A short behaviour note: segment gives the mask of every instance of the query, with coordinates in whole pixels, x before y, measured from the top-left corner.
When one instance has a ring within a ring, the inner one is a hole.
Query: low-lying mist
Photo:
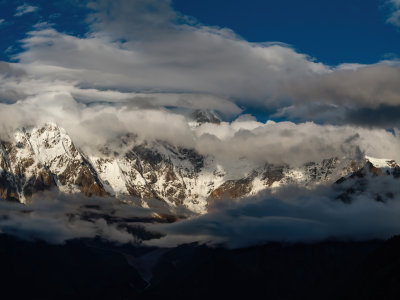
[[[289,186],[275,190],[267,190],[253,197],[238,199],[222,199],[210,204],[208,213],[203,215],[194,215],[182,208],[168,208],[155,199],[152,204],[153,208],[140,208],[134,202],[126,203],[113,198],[84,197],[83,195],[67,195],[52,191],[35,195],[31,204],[25,205],[7,202],[0,202],[0,231],[23,239],[34,240],[43,240],[50,243],[61,244],[70,239],[98,237],[121,245],[127,243],[145,246],[173,247],[181,244],[196,242],[213,246],[222,246],[230,248],[240,248],[272,242],[286,242],[290,243],[303,242],[310,243],[328,240],[357,241],[375,239],[385,239],[400,233],[400,187],[397,179],[387,176],[370,177],[363,190],[352,194],[351,202],[345,203],[338,196],[354,184],[356,179],[352,179],[345,183],[308,188],[299,186]],[[390,195],[383,201],[377,201],[379,195]]]
[[[269,242],[287,242],[291,243],[302,242],[310,243],[328,240],[357,241],[375,239],[386,239],[400,233],[400,188],[397,179],[375,177],[369,183],[364,190],[354,194],[350,203],[343,203],[338,196],[346,190],[352,182],[343,185],[323,186],[312,189],[296,186],[289,186],[273,192],[267,190],[254,197],[237,200],[228,199],[216,203],[207,214],[171,224],[155,224],[148,227],[153,230],[166,234],[160,239],[147,241],[146,245],[175,246],[182,243],[197,242],[213,245],[222,245],[232,248],[239,248],[262,244]],[[390,195],[389,200],[382,202],[377,200],[379,194]]]

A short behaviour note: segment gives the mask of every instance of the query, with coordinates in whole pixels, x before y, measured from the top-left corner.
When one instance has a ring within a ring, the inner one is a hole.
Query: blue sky
[[[288,0],[274,1],[252,0],[238,0],[234,1],[224,0],[215,1],[209,0],[197,1],[175,0],[175,7],[186,14],[195,16],[202,22],[212,25],[225,26],[231,28],[248,40],[256,42],[273,41],[288,43],[299,51],[310,55],[325,63],[336,64],[347,62],[373,63],[387,57],[400,54],[400,36],[397,28],[385,22],[389,10],[379,0],[310,0],[298,1]]]
[[[2,0],[0,3],[0,17],[3,21],[0,25],[1,34],[0,49],[0,60],[8,61],[12,59],[13,55],[21,50],[19,41],[26,37],[26,33],[33,29],[36,24],[43,22],[51,23],[58,30],[78,36],[83,35],[88,29],[85,19],[88,11],[83,5],[76,5],[76,1],[65,0],[53,1],[36,0],[28,1],[12,0],[14,1]],[[32,7],[32,11],[29,11],[18,16],[17,8],[25,5]]]
[[[396,27],[386,23],[389,7],[378,0],[305,0],[301,1],[291,0],[272,1],[256,0],[220,0],[216,1],[210,0],[195,1],[175,0],[175,7],[186,14],[194,16],[203,23],[231,28],[246,39],[253,42],[276,41],[287,43],[302,53],[306,53],[325,63],[333,65],[346,62],[373,63],[386,58],[400,55],[400,36],[399,31]]]
[[[206,25],[228,27],[250,42],[268,42],[275,41],[289,44],[299,52],[307,54],[321,62],[331,65],[354,62],[366,64],[370,64],[388,58],[392,59],[400,56],[400,34],[398,28],[385,22],[390,12],[390,7],[379,0],[338,0],[334,1],[326,0],[306,0],[302,1],[292,0],[271,1],[257,0],[205,0],[199,1],[173,0],[173,5],[175,9],[183,14],[191,16]],[[58,31],[82,35],[88,30],[85,20],[88,10],[82,5],[75,5],[80,1],[45,1],[41,0],[23,1],[15,1],[3,0],[0,4],[0,19],[4,20],[0,26],[2,37],[0,43],[0,59],[9,60],[12,55],[19,51],[18,42],[37,22],[50,22]],[[35,11],[24,14],[20,16],[15,16],[17,7],[25,4],[37,7]]]

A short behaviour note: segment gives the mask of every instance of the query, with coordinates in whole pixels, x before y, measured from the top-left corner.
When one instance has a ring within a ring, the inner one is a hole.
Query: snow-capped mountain
[[[226,197],[238,198],[253,195],[265,189],[276,188],[290,184],[300,184],[304,186],[310,186],[327,183],[341,182],[367,172],[398,177],[400,168],[394,161],[373,159],[368,157],[356,161],[331,158],[318,162],[311,162],[296,168],[285,165],[266,164],[255,166],[244,159],[235,162],[229,166],[223,165],[211,156],[202,156],[194,150],[173,146],[167,142],[159,141],[137,143],[134,136],[126,136],[121,139],[127,150],[117,153],[104,146],[97,155],[87,155],[77,148],[67,132],[55,124],[50,123],[39,127],[17,130],[8,141],[2,141],[0,145],[0,198],[25,203],[30,201],[33,194],[40,191],[57,188],[64,193],[81,193],[87,196],[113,196],[146,207],[156,205],[183,206],[194,212],[205,213],[210,202]]]

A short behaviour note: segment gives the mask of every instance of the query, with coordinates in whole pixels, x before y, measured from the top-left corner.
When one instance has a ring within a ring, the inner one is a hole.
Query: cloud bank
[[[41,93],[53,86],[52,92],[67,92],[81,105],[88,105],[101,101],[115,107],[121,102],[157,108],[174,107],[180,109],[196,108],[217,110],[224,118],[231,119],[245,109],[267,109],[289,119],[336,124],[352,124],[351,117],[343,118],[341,114],[362,113],[366,109],[379,112],[382,107],[396,107],[400,106],[399,75],[399,63],[395,61],[384,61],[371,65],[345,64],[334,67],[325,65],[306,55],[298,52],[286,45],[277,43],[251,43],[238,36],[231,29],[206,26],[173,10],[170,1],[160,0],[108,1],[85,2],[91,12],[86,19],[91,29],[82,38],[59,32],[47,23],[39,23],[22,42],[23,51],[15,56],[15,67],[26,73],[26,77],[2,82],[2,102],[23,101],[26,94]],[[384,123],[372,120],[374,127],[398,127],[398,120],[388,120]],[[357,122],[362,126],[369,126],[368,122]]]
[[[33,203],[28,206],[4,201],[0,201],[0,233],[13,235],[23,239],[32,240],[40,240],[56,244],[62,244],[67,240],[79,238],[93,238],[97,237],[120,244],[130,243],[137,244],[141,242],[141,238],[134,232],[142,232],[143,222],[155,221],[155,212],[119,202],[114,199],[102,198],[87,198],[80,195],[66,195],[53,191],[35,195],[33,199]],[[166,211],[161,208],[157,212],[162,213]]]
[[[19,63],[0,63],[1,136],[5,137],[13,129],[23,126],[31,126],[49,121],[57,123],[68,131],[78,146],[90,152],[127,133],[133,133],[143,140],[161,139],[183,147],[195,148],[201,153],[233,159],[245,156],[256,162],[269,161],[297,164],[333,156],[342,157],[355,155],[360,151],[372,156],[398,159],[398,136],[384,131],[400,126],[396,112],[400,106],[400,71],[398,61],[386,61],[371,65],[345,64],[334,67],[323,65],[285,45],[274,43],[250,43],[228,29],[206,26],[173,10],[169,1],[161,0],[109,1],[86,2],[91,11],[87,18],[90,30],[84,37],[78,37],[59,32],[47,24],[38,24],[22,42],[23,51],[15,56]],[[185,115],[195,109],[216,110],[226,121],[219,126],[207,124],[195,129],[189,127]],[[271,116],[301,123],[280,122],[232,121],[245,110],[259,107],[276,112]],[[353,136],[359,136],[350,145],[346,141]]]
[[[172,247],[185,243],[197,242],[212,245],[222,245],[232,248],[240,248],[263,244],[267,242],[284,242],[288,243],[305,242],[310,243],[328,240],[354,241],[376,239],[386,239],[400,232],[400,191],[397,180],[385,178],[375,178],[364,192],[355,196],[351,204],[347,204],[335,199],[343,187],[339,186],[331,187],[322,187],[311,190],[299,187],[290,187],[273,194],[266,192],[255,197],[238,202],[234,201],[220,202],[211,212],[206,215],[167,225],[162,224],[150,226],[151,230],[155,230],[166,234],[160,239],[149,240],[146,244],[167,247]],[[376,194],[390,192],[395,196],[388,202],[384,203],[376,201]]]
[[[28,206],[9,202],[0,202],[0,233],[10,234],[26,240],[40,240],[55,244],[61,244],[70,239],[97,237],[120,244],[128,243],[147,246],[172,247],[185,243],[196,242],[213,246],[224,246],[230,248],[241,248],[273,242],[295,243],[300,242],[313,243],[327,240],[356,241],[375,239],[386,239],[400,232],[400,186],[397,179],[390,176],[370,177],[364,178],[363,188],[353,194],[351,203],[344,203],[338,199],[338,195],[360,183],[358,178],[350,179],[344,183],[331,186],[320,186],[310,190],[300,186],[290,186],[274,191],[266,191],[256,196],[239,200],[225,199],[214,203],[208,214],[194,217],[172,223],[165,223],[156,216],[172,213],[163,207],[149,209],[141,208],[109,198],[87,198],[80,195],[66,195],[53,191],[35,195],[33,203]],[[384,202],[376,201],[378,195],[389,195]],[[185,215],[183,209],[180,214]]]
[[[106,145],[117,143],[120,138],[127,134],[136,134],[138,142],[146,140],[163,140],[177,146],[196,149],[200,154],[209,155],[228,163],[244,157],[257,165],[268,162],[298,165],[331,157],[346,158],[356,158],[361,152],[370,156],[400,160],[398,151],[400,138],[397,131],[391,132],[379,128],[366,128],[361,124],[371,122],[370,118],[358,120],[352,117],[351,125],[321,125],[305,120],[301,123],[285,122],[260,122],[249,116],[243,115],[231,122],[223,122],[219,124],[204,124],[198,127],[189,127],[188,120],[180,111],[206,107],[225,108],[232,116],[242,110],[233,103],[215,96],[191,94],[141,93],[78,87],[67,81],[56,79],[51,81],[31,76],[18,65],[2,63],[0,67],[1,76],[0,94],[3,100],[0,104],[0,134],[3,139],[8,139],[13,130],[22,126],[33,126],[47,122],[53,122],[66,129],[76,145],[91,155]],[[363,111],[363,115],[373,115],[377,110]],[[174,111],[165,107],[175,105],[180,107]],[[397,114],[391,114],[393,123],[397,120]],[[383,122],[391,119],[381,117]]]

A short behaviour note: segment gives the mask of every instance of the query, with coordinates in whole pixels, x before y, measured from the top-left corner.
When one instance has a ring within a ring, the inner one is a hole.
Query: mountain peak
[[[190,114],[190,119],[196,122],[200,125],[206,123],[220,124],[221,122],[220,118],[218,116],[214,111],[210,110],[202,110],[198,109],[196,110]]]
[[[380,158],[376,158],[368,156],[365,156],[365,159],[371,163],[374,167],[379,168],[393,168],[397,166],[399,165],[394,160],[390,159]]]

